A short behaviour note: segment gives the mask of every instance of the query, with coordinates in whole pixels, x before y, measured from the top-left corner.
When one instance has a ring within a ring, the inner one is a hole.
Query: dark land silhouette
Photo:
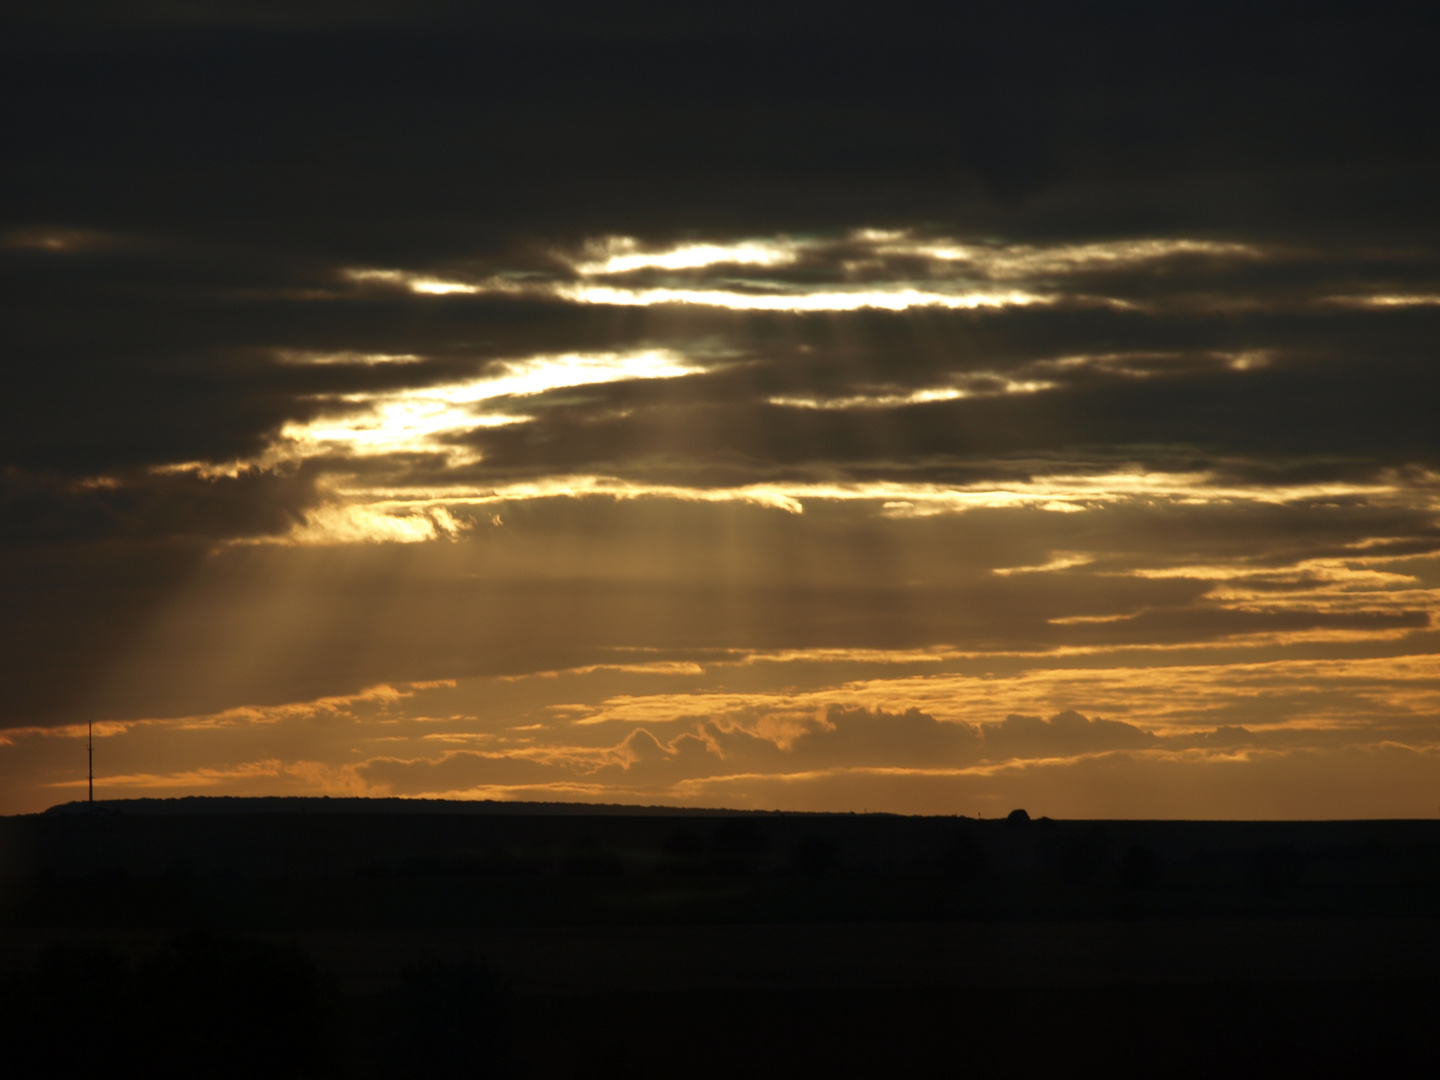
[[[0,821],[0,931],[4,1040],[13,1075],[72,1075],[135,1067],[156,1076],[442,1076],[1028,1075],[1081,1065],[1117,1075],[1206,1075],[1239,1069],[1269,1075],[1434,1074],[1433,1020],[1440,994],[1440,821],[1138,822],[763,813],[565,805],[285,799],[181,799],[79,803]]]

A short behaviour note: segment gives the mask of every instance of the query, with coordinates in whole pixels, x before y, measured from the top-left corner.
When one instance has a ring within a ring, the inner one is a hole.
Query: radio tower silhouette
[[[87,722],[87,747],[89,802],[93,805],[93,720]]]

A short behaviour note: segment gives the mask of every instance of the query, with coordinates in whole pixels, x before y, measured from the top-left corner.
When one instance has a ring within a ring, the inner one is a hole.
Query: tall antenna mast
[[[93,804],[93,720],[87,722],[87,742],[88,772],[89,802]]]

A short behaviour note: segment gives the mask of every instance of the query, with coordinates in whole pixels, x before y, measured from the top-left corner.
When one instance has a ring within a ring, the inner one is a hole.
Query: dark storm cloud
[[[1422,78],[1425,30],[1414,14],[1173,4],[1157,11],[1108,4],[1073,10],[1010,4],[894,12],[888,24],[832,6],[734,12],[720,24],[650,6],[611,21],[580,5],[550,5],[459,23],[234,31],[164,31],[75,54],[46,49],[64,36],[21,36],[9,79],[30,98],[12,181],[34,195],[39,177],[55,182],[32,212],[108,207],[211,229],[261,224],[272,237],[285,231],[273,210],[317,241],[343,221],[388,244],[472,248],[474,234],[542,223],[546,232],[854,224],[854,218],[925,220],[985,192],[1006,204],[1050,193],[1036,226],[1053,231],[1056,218],[1092,234],[1129,222],[1147,230],[1190,221],[1278,219],[1292,228],[1324,206],[1353,222],[1412,222],[1417,206],[1393,182],[1434,161],[1433,149],[1413,135],[1434,121],[1434,100]],[[96,189],[61,167],[74,154],[110,170],[111,184]],[[1113,201],[1074,205],[1077,178],[1095,178]],[[1139,182],[1162,193],[1134,205],[1120,194]],[[1191,191],[1184,207],[1164,187],[1184,177]],[[1378,182],[1403,198],[1384,206],[1372,197]],[[1238,170],[1271,180],[1267,185],[1231,181]],[[61,126],[73,132],[69,151],[50,137]]]
[[[201,477],[192,473],[123,475],[103,484],[70,481],[56,475],[11,469],[0,475],[0,542],[42,543],[47,541],[138,540],[172,537],[221,540],[282,534],[292,528],[315,500],[313,468],[289,470],[244,469],[232,476]]]

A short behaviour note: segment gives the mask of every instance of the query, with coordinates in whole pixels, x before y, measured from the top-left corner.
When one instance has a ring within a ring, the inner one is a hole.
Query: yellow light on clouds
[[[499,276],[473,280],[398,269],[354,268],[343,272],[351,281],[398,286],[423,295],[528,294],[579,303],[627,307],[681,304],[749,311],[799,312],[898,311],[928,307],[959,310],[1021,306],[1053,302],[1055,297],[1029,288],[994,288],[991,282],[1039,282],[1095,270],[1138,266],[1180,256],[1257,257],[1263,253],[1252,245],[1180,238],[1134,239],[1075,245],[1049,245],[962,243],[949,238],[916,236],[913,232],[861,229],[833,238],[758,237],[732,242],[690,242],[647,250],[635,237],[607,236],[587,242],[577,255],[557,254],[581,280]],[[717,267],[781,269],[808,257],[830,261],[853,279],[830,283],[743,280],[733,275],[712,280],[692,274],[685,284],[637,285],[612,279],[644,270],[680,274]],[[914,280],[885,273],[888,259],[924,259],[931,267]],[[1122,301],[1109,299],[1102,302],[1125,306]]]
[[[455,436],[475,429],[524,422],[526,415],[484,407],[501,399],[523,398],[557,389],[643,379],[674,378],[703,370],[692,361],[672,351],[660,349],[632,352],[553,355],[497,363],[493,374],[461,382],[369,394],[346,395],[338,401],[351,407],[308,422],[288,424],[281,432],[285,446],[278,452],[303,457],[339,452],[360,457],[409,452],[444,453],[458,460],[466,460],[465,453],[439,440],[441,436]]]
[[[767,240],[754,240],[728,244],[702,243],[688,244],[657,251],[642,251],[638,241],[629,237],[607,237],[585,245],[585,259],[569,260],[575,271],[583,276],[608,275],[644,269],[682,270],[719,265],[740,265],[774,267],[793,263],[805,247],[814,245],[784,237]]]

